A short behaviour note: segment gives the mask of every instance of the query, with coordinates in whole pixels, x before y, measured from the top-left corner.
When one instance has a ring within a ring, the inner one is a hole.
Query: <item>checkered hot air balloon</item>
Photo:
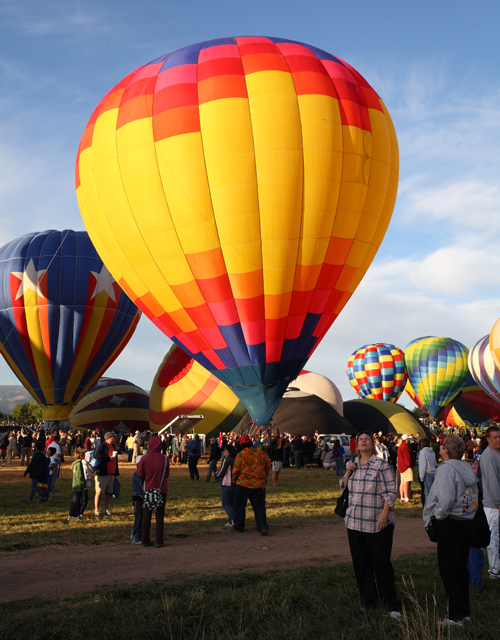
[[[379,343],[365,345],[353,353],[348,360],[346,372],[353,387],[360,398],[380,400],[396,403],[405,388],[407,377],[404,361],[404,353],[397,347],[391,344]]]
[[[458,395],[464,386],[469,374],[467,363],[469,350],[461,343],[448,337],[432,337],[428,336],[416,339],[410,342],[405,349],[405,362],[409,378],[414,391],[425,407],[436,420],[442,409]]]
[[[141,313],[115,281],[99,257],[86,231],[49,231],[28,234],[10,242],[0,249],[0,351],[15,374],[37,402],[42,405],[43,419],[63,420],[68,417],[74,405],[114,361],[125,347],[133,334]]]
[[[280,38],[240,37],[207,41],[170,53],[138,68],[116,85],[99,103],[82,136],[76,162],[76,193],[85,226],[111,273],[132,299],[167,336],[236,393],[258,425],[267,424],[291,380],[295,379],[360,282],[378,250],[390,220],[396,198],[399,164],[397,139],[390,116],[380,97],[358,72],[341,59],[309,45]]]

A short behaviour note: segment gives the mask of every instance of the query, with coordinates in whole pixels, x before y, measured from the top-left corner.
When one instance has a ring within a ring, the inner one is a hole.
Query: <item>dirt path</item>
[[[19,552],[2,552],[0,556],[3,578],[0,584],[0,602],[40,596],[56,599],[81,594],[100,586],[137,583],[155,579],[167,579],[171,582],[192,575],[219,572],[222,566],[226,572],[246,570],[264,572],[270,569],[285,569],[300,566],[326,566],[350,560],[346,531],[343,522],[333,525],[320,525],[295,529],[273,529],[267,537],[262,537],[254,530],[230,536],[222,536],[214,534],[171,541],[167,540],[165,549],[146,548],[128,543],[122,543],[97,547],[80,546],[74,547],[49,547]],[[420,518],[398,518],[396,528],[392,556],[427,554],[437,548],[427,538]]]

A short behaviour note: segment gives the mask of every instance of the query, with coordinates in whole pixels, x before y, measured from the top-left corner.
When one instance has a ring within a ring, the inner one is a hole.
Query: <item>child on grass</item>
[[[73,493],[68,520],[77,520],[80,515],[83,501],[83,493],[86,487],[86,482],[82,462],[84,452],[79,446],[76,450],[74,455],[75,459],[71,467],[73,480],[72,483],[72,489]]]
[[[86,485],[83,491],[83,497],[82,504],[80,512],[80,516],[84,517],[83,516],[88,503],[89,496],[88,495],[88,490],[94,478],[94,471],[91,464],[91,451],[84,451],[84,455],[82,459],[82,465],[86,482]]]
[[[131,542],[135,544],[141,544],[142,519],[143,511],[142,505],[143,503],[143,484],[141,480],[138,476],[137,469],[133,475],[132,487],[133,491],[133,501],[135,518],[131,535]],[[138,465],[143,456],[141,455],[136,457],[136,464]]]

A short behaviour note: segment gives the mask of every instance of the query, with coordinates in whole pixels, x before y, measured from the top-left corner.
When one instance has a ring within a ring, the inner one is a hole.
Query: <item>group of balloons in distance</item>
[[[500,318],[493,327],[490,334],[485,336],[478,341],[470,352],[462,343],[447,337],[424,337],[413,340],[408,344],[404,352],[395,345],[383,343],[366,345],[354,352],[350,357],[347,364],[347,375],[358,396],[362,398],[382,400],[396,403],[404,390],[418,405],[425,407],[436,420],[445,407],[458,398],[472,376],[474,382],[496,403],[500,403]]]
[[[389,224],[397,195],[399,160],[396,132],[384,103],[367,81],[348,63],[315,47],[281,38],[243,37],[206,41],[157,58],[133,71],[104,96],[87,123],[77,153],[75,180],[79,207],[87,232],[57,231],[27,234],[0,249],[0,350],[16,375],[44,409],[44,418],[62,419],[124,349],[137,325],[141,310],[173,342],[233,390],[258,425],[268,422],[288,385],[300,372],[359,284],[377,252]],[[408,354],[416,345],[406,350],[410,380],[415,366]],[[416,391],[425,394],[423,381]]]

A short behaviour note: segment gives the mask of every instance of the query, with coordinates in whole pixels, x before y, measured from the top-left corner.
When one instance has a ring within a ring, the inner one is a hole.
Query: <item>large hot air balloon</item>
[[[476,383],[496,402],[500,402],[500,372],[495,365],[490,346],[490,336],[487,335],[477,342],[469,353],[468,362],[469,369],[472,376]]]
[[[405,362],[409,378],[414,391],[425,407],[436,420],[443,408],[456,397],[463,387],[469,374],[467,363],[468,349],[461,343],[450,338],[429,336],[416,339],[410,342],[405,349]]]
[[[76,188],[79,205],[88,232],[111,273],[141,309],[170,338],[235,392],[258,424],[266,424],[291,379],[295,379],[352,294],[374,258],[389,223],[395,202],[398,178],[398,145],[392,121],[381,99],[360,74],[347,63],[315,47],[279,38],[241,37],[203,42],[157,58],[128,75],[102,99],[90,119],[80,142],[76,165]]]
[[[394,433],[402,434],[418,434],[424,437],[428,437],[430,433],[408,410],[401,406],[379,400],[367,399],[355,399],[344,402],[344,412],[346,417],[354,427],[357,432],[365,430],[369,430],[373,433],[377,433],[381,431],[383,435]]]
[[[391,344],[377,343],[363,346],[352,354],[348,360],[346,372],[350,381],[358,396],[362,398],[387,401],[396,403],[404,390],[407,378],[404,360],[404,353],[397,347]]]
[[[149,419],[152,428],[158,431],[181,414],[203,415],[204,419],[196,427],[197,431],[208,436],[216,436],[222,432],[230,432],[239,422],[246,410],[235,394],[224,384],[179,347],[174,344],[165,357],[156,374],[150,392]]]
[[[41,403],[43,419],[62,420],[67,418],[75,404],[119,355],[132,336],[141,313],[115,281],[99,257],[86,232],[78,232],[65,230],[28,234],[10,242],[0,249],[0,351],[15,374],[37,402]]]
[[[340,416],[343,416],[343,401],[342,396],[337,386],[330,380],[324,376],[309,371],[303,370],[297,378],[289,383],[287,392],[294,389],[306,395],[315,395],[332,406],[337,411]]]

